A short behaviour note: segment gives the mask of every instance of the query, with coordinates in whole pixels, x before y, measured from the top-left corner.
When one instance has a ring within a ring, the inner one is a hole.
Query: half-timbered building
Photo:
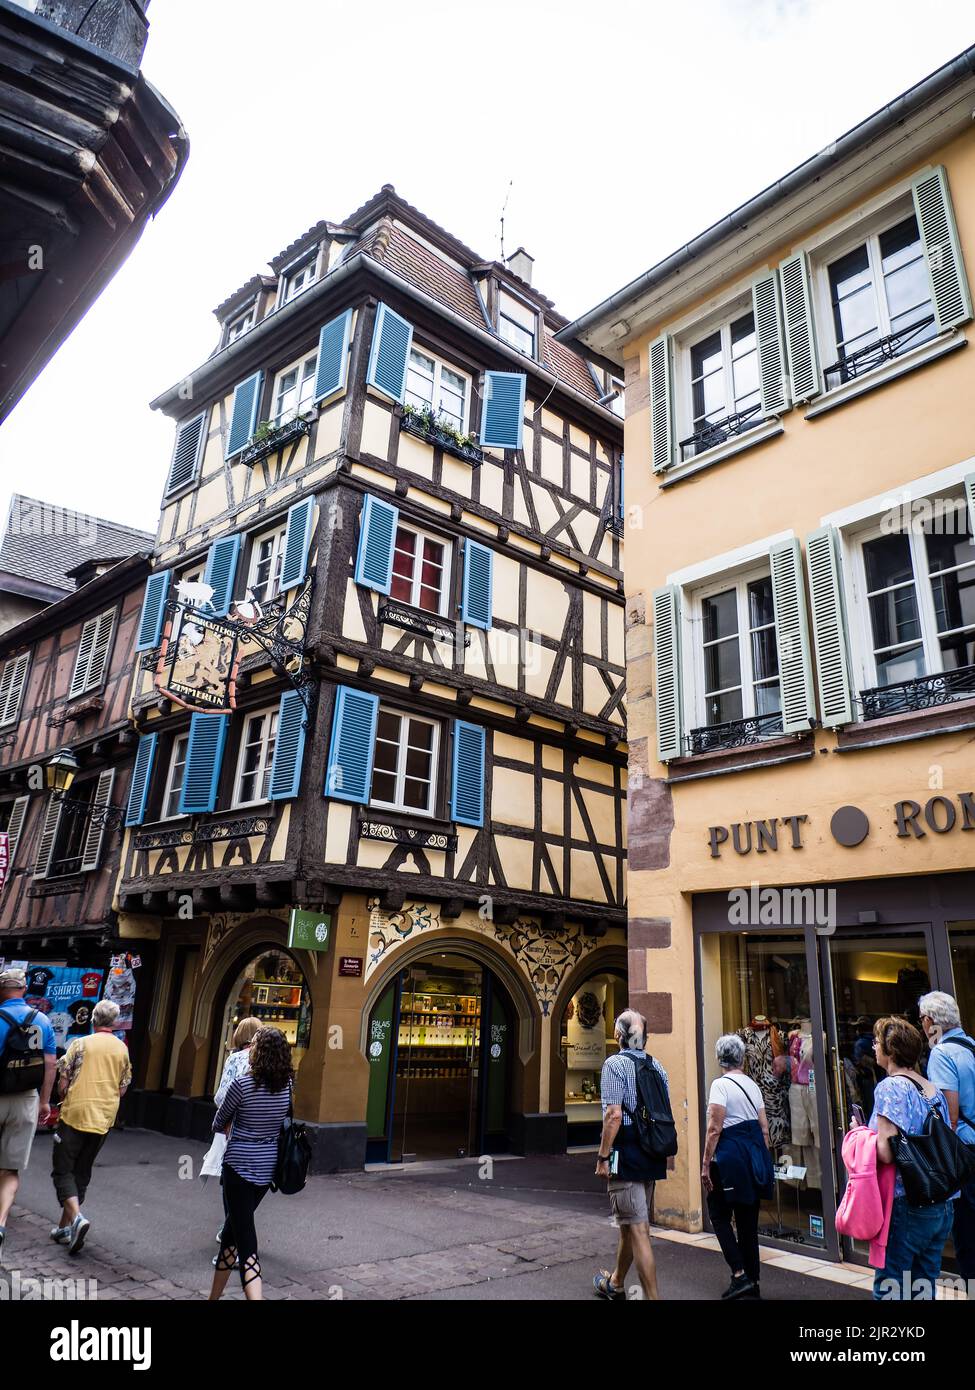
[[[30,1001],[50,1015],[60,1045],[89,1029],[91,1006],[105,989],[124,1005],[120,1027],[132,1035],[134,1060],[144,1057],[141,1034],[147,1014],[138,1008],[150,995],[155,947],[151,939],[121,941],[113,899],[122,850],[124,812],[138,740],[129,718],[135,640],[154,538],[105,523],[115,554],[97,545],[98,520],[91,518],[93,552],[69,571],[74,591],[0,635],[0,957],[28,969]]]
[[[295,1050],[297,1112],[314,1126],[318,1167],[359,1166],[365,1158],[562,1147],[596,1120],[593,1086],[625,980],[624,724],[620,385],[553,338],[565,321],[531,283],[532,259],[521,249],[506,261],[485,261],[386,187],[342,223],[320,221],[217,309],[221,337],[213,356],[153,403],[175,420],[176,436],[139,632],[142,661],[132,706],[140,737],[118,906],[125,932],[159,934],[162,970],[154,999],[146,1087],[132,1102],[143,1121],[179,1134],[202,1133],[235,1022],[250,1012],[284,1029]]]

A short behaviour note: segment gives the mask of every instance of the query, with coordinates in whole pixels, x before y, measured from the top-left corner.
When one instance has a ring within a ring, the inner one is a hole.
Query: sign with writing
[[[320,913],[294,908],[291,913],[288,942],[289,947],[319,952],[324,952],[328,950],[330,936],[331,916],[327,913]]]
[[[923,839],[930,835],[944,835],[957,831],[975,831],[975,792],[962,792],[954,796],[939,794],[928,797],[923,803],[909,798],[893,802],[890,824],[899,839]],[[795,850],[803,850],[803,829],[811,821],[806,813],[708,826],[708,842],[711,859],[720,859],[722,849],[729,846],[738,855],[774,853],[785,847]],[[871,823],[865,812],[857,806],[845,805],[834,810],[829,822],[830,834],[839,845],[852,849],[863,843],[871,833]]]
[[[347,956],[342,956],[339,960],[339,976],[361,977],[363,972],[363,958]]]
[[[9,864],[9,837],[7,832],[0,832],[0,892],[2,892],[6,880]]]
[[[161,693],[185,708],[196,711],[231,712],[236,708],[236,681],[239,662],[238,627],[197,610],[177,607],[174,616],[167,621],[160,647],[154,683]]]

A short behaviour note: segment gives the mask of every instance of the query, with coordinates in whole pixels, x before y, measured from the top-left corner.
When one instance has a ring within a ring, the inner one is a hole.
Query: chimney
[[[513,254],[506,259],[507,268],[515,275],[525,282],[530,285],[532,281],[532,271],[534,259],[523,247],[519,247]]]

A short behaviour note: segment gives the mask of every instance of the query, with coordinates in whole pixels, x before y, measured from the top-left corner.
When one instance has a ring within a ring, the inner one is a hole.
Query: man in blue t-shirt
[[[46,1121],[50,1113],[50,1098],[56,1071],[56,1038],[52,1027],[46,1016],[24,1001],[28,978],[23,970],[8,968],[0,973],[0,1264],[2,1259],[7,1219],[19,1185],[19,1174],[27,1165],[37,1125]],[[43,1052],[44,1066],[39,1088],[17,1089],[6,1064],[10,1056],[6,1047],[12,1029],[33,1015],[28,1043],[28,1054]]]
[[[959,1010],[955,997],[940,991],[933,991],[921,997],[918,1004],[923,1028],[931,1049],[927,1069],[928,1078],[945,1094],[952,1122],[959,1137],[968,1145],[975,1144],[975,1041],[962,1030]],[[970,1182],[963,1188],[954,1205],[953,1239],[960,1272],[967,1282],[975,1279],[975,1182]]]

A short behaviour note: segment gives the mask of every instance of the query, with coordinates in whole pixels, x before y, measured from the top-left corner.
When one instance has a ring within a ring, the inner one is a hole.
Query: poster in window
[[[595,1070],[601,1067],[606,1055],[606,1031],[604,1017],[606,997],[606,984],[591,983],[582,987],[573,998],[567,1028],[567,1065],[570,1070]]]

